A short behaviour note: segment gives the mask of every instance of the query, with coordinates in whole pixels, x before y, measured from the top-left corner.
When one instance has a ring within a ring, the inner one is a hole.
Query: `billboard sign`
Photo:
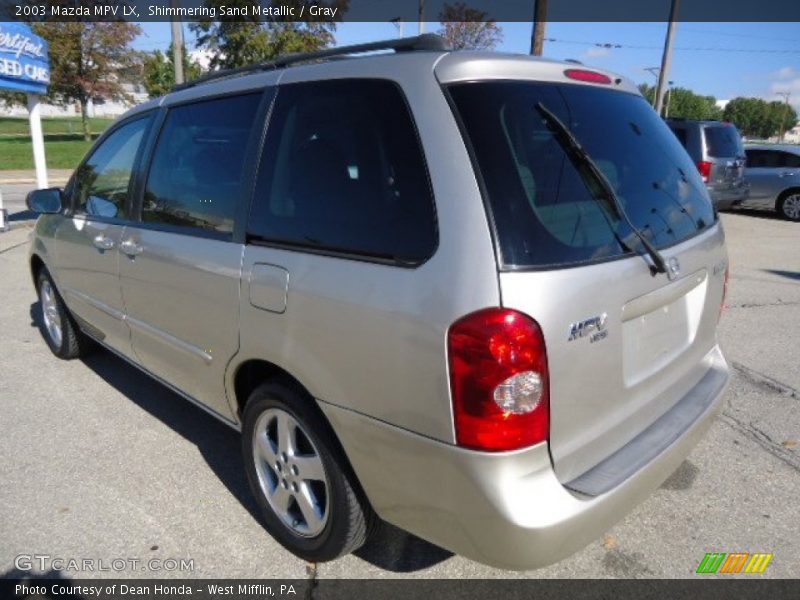
[[[17,91],[38,94],[45,94],[50,80],[50,72],[47,42],[42,38],[34,34],[27,25],[16,23],[0,22],[0,89]]]

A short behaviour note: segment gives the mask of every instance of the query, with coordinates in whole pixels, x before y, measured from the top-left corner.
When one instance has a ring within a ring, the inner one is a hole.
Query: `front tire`
[[[262,511],[267,531],[290,552],[308,561],[323,562],[351,553],[365,543],[375,518],[369,505],[327,422],[321,417],[307,394],[291,386],[273,382],[262,385],[251,394],[245,409],[242,436],[242,451],[250,487]]]
[[[781,195],[776,204],[776,210],[781,216],[788,220],[796,222],[800,221],[800,189],[791,189],[793,190],[788,190]]]
[[[41,268],[37,275],[37,288],[42,314],[42,319],[40,323],[40,330],[49,348],[57,357],[67,360],[77,358],[86,354],[90,346],[90,341],[81,331],[69,313],[49,273],[46,268]]]

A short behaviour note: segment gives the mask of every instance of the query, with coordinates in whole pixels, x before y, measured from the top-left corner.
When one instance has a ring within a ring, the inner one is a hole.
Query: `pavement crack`
[[[789,467],[800,473],[800,457],[784,446],[774,441],[771,436],[755,425],[751,422],[745,422],[732,414],[726,410],[720,416],[720,420],[733,429],[741,433],[746,437],[755,442],[771,455],[785,463]]]
[[[784,306],[800,306],[800,301],[783,301],[779,300],[774,302],[752,303],[746,303],[738,304],[726,305],[726,308],[734,309],[739,308],[754,308]]]
[[[742,377],[752,384],[763,389],[795,399],[800,399],[800,393],[792,387],[756,370],[750,368],[740,363],[733,361],[732,365],[736,371],[740,373]]]
[[[313,600],[315,595],[315,590],[318,584],[317,564],[314,562],[308,562],[306,565],[306,576],[308,583],[305,595],[305,600]]]
[[[27,240],[14,245],[9,247],[2,250],[0,250],[0,254],[3,254],[9,251],[19,247],[28,244]]]

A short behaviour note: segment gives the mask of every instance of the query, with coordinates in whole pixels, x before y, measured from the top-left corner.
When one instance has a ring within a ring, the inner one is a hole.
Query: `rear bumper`
[[[722,190],[709,188],[709,192],[713,205],[719,210],[725,210],[737,205],[746,200],[749,196],[750,189],[748,184],[745,182],[737,187]]]
[[[523,570],[551,564],[571,554],[597,538],[651,493],[678,467],[710,425],[720,408],[723,394],[730,377],[728,367],[719,349],[715,348],[707,359],[719,385],[688,393],[705,394],[705,398],[697,398],[705,407],[691,424],[679,433],[669,445],[612,489],[594,497],[569,491],[555,476],[546,444],[508,453],[485,453],[466,450],[411,433],[348,410],[321,402],[321,407],[331,422],[373,507],[382,518],[433,543],[474,560],[501,568]]]

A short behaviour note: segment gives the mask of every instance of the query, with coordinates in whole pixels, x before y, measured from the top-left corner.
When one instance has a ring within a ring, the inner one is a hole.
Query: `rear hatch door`
[[[730,123],[714,123],[702,125],[703,134],[704,154],[712,165],[709,175],[708,184],[713,189],[723,191],[740,187],[744,180],[745,155],[740,135],[737,129]]]
[[[676,404],[701,379],[708,368],[707,357],[717,344],[715,335],[726,264],[723,236],[699,173],[673,134],[641,96],[595,85],[503,81],[459,83],[447,87],[471,150],[492,222],[501,265],[499,279],[503,306],[526,312],[542,326],[547,347],[550,376],[550,447],[556,475],[563,482],[571,481],[625,445]],[[605,208],[546,125],[536,107],[541,102],[569,128],[612,185],[630,220],[667,259],[671,273],[655,275],[632,228]]]

